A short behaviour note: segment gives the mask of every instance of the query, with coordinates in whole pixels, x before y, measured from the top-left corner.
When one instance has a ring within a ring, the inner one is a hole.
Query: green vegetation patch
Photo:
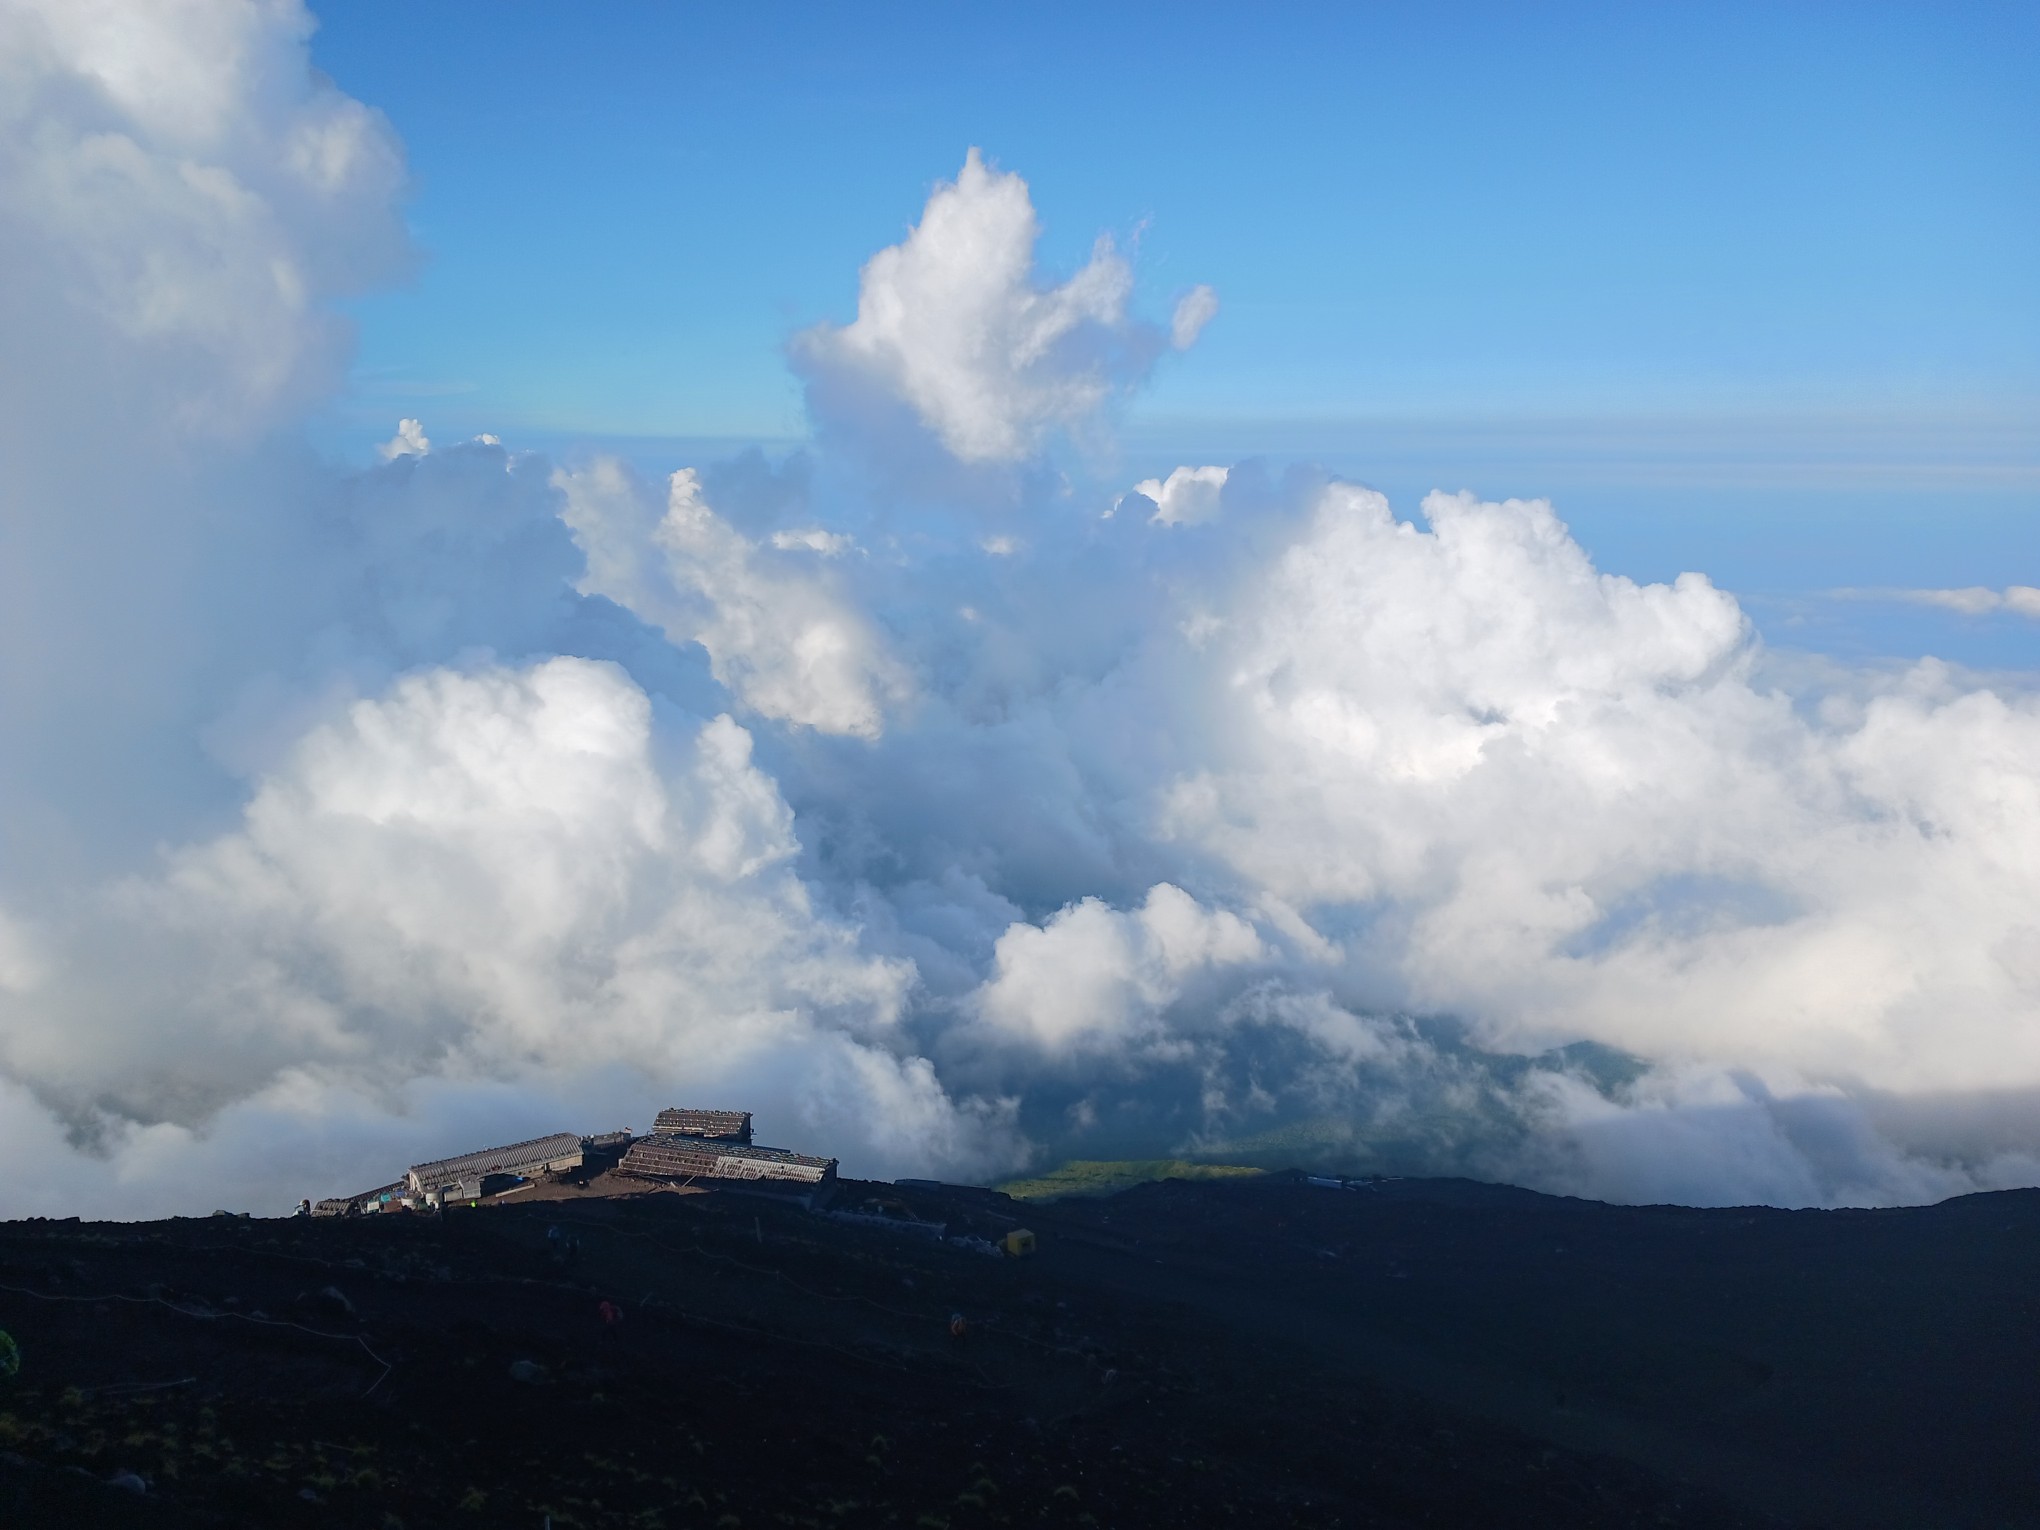
[[[1199,1180],[1247,1177],[1265,1173],[1261,1168],[1166,1159],[1158,1160],[1071,1161],[1044,1175],[1007,1182],[995,1188],[1019,1200],[1047,1200],[1077,1196],[1106,1196],[1139,1184],[1171,1179]]]

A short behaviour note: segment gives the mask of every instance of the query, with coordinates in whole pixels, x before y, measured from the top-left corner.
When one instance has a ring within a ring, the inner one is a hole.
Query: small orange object
[[[960,1340],[966,1337],[968,1332],[968,1324],[966,1319],[961,1313],[952,1314],[949,1324],[949,1331],[952,1339]]]

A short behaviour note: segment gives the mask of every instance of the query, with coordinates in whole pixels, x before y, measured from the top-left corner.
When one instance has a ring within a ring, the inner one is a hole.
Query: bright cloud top
[[[1126,489],[1058,458],[1061,438],[1099,439],[1118,400],[1218,311],[1208,288],[1181,296],[1167,326],[1136,317],[1134,266],[1107,240],[1066,280],[1039,276],[1028,187],[972,152],[903,241],[866,264],[853,320],[794,338],[817,433],[811,454],[678,465],[658,484],[605,457],[556,465],[487,438],[448,446],[407,418],[368,469],[333,471],[290,444],[298,413],[332,378],[335,297],[400,266],[401,154],[381,119],[310,75],[297,5],[43,6],[0,6],[0,228],[24,257],[0,301],[7,513],[20,532],[0,603],[0,814],[20,830],[0,871],[0,1140],[51,1163],[36,1206],[188,1211],[226,1184],[279,1205],[434,1152],[698,1097],[744,1103],[862,1172],[991,1174],[1051,1155],[1203,1151],[1478,1174],[1617,1198],[1879,1203],[2039,1178],[2040,988],[2040,706],[2028,676],[1983,683],[1933,662],[1783,683],[1736,600],[1697,573],[1650,585],[1600,571],[1548,503],[1432,494],[1415,520],[1360,486],[1246,463],[1186,465]],[[2028,612],[2031,585],[1912,593],[1966,610]]]
[[[979,993],[980,1012],[993,1026],[1057,1052],[1120,1048],[1182,996],[1186,981],[1204,969],[1253,963],[1269,954],[1250,924],[1230,912],[1205,910],[1181,888],[1165,883],[1156,885],[1138,907],[1121,914],[1093,897],[1064,909],[1040,927],[1016,922],[996,942],[993,975]]]
[[[1215,519],[1220,512],[1222,493],[1229,471],[1221,466],[1177,467],[1164,479],[1149,479],[1136,484],[1132,494],[1151,502],[1150,519],[1163,525],[1189,525]]]
[[[1245,590],[1213,659],[1226,667],[1225,749],[1169,788],[1167,826],[1218,855],[1260,894],[1299,909],[1367,908],[1374,926],[1347,949],[1393,986],[1397,1004],[1476,1017],[1489,1036],[1526,1047],[1588,1036],[1649,1055],[1824,1075],[1888,1090],[1977,1090],[2040,1083],[2035,976],[2025,958],[2040,902],[2040,708],[2033,697],[1967,690],[1929,663],[1884,693],[1807,712],[1756,679],[1757,652],[1736,603],[1695,574],[1648,587],[1596,572],[1546,506],[1432,495],[1426,532],[1394,519],[1380,495],[1336,485],[1322,493],[1303,534]]]
[[[1109,237],[1101,236],[1087,263],[1063,283],[1041,286],[1032,272],[1038,227],[1027,186],[1017,175],[992,170],[973,148],[955,182],[938,187],[908,239],[873,256],[862,272],[856,320],[844,327],[822,325],[799,336],[793,353],[803,367],[842,386],[875,388],[902,401],[957,459],[966,464],[1014,463],[1030,454],[1051,426],[1082,423],[1117,391],[1140,380],[1165,342],[1160,331],[1129,316],[1134,274]],[[1176,348],[1187,348],[1217,306],[1208,288],[1183,298],[1172,329]]]

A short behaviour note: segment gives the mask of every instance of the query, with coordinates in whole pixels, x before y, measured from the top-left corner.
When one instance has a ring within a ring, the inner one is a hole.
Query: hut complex
[[[1022,1258],[1034,1251],[1034,1233],[1020,1226],[1007,1198],[989,1190],[911,1179],[891,1185],[838,1180],[838,1160],[755,1143],[750,1112],[672,1107],[659,1112],[649,1134],[621,1130],[590,1136],[562,1132],[414,1165],[402,1177],[368,1192],[299,1204],[298,1215],[335,1216],[477,1207],[524,1198],[546,1201],[642,1194],[669,1188],[689,1194],[717,1191],[766,1196],[841,1223],[948,1244],[972,1254]]]
[[[378,1211],[422,1209],[481,1201],[531,1188],[534,1184],[608,1172],[627,1180],[718,1188],[741,1188],[766,1182],[792,1189],[825,1189],[836,1181],[837,1160],[754,1144],[751,1112],[676,1108],[659,1111],[650,1135],[619,1131],[592,1136],[559,1133],[412,1166],[402,1178],[370,1191],[320,1201],[312,1210],[313,1215],[354,1215]]]

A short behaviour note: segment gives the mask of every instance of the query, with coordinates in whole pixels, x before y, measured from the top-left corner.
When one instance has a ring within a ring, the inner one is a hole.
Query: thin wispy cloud
[[[1884,601],[1938,608],[1969,616],[1984,616],[1999,612],[2040,620],[2040,587],[2014,584],[1998,589],[1982,586],[1951,588],[1844,588],[1829,592],[1832,598],[1857,601]]]

